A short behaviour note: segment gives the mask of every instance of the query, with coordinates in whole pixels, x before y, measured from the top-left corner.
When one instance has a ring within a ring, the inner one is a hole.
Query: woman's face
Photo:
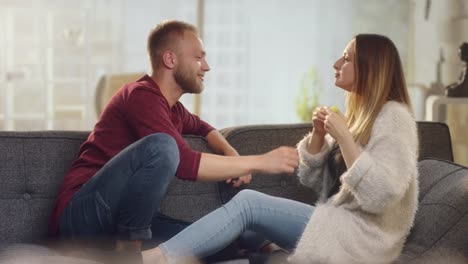
[[[338,59],[333,66],[335,73],[335,85],[347,91],[352,91],[353,89],[355,78],[354,62],[355,58],[354,48],[355,44],[355,38],[349,42],[344,51],[343,56]]]

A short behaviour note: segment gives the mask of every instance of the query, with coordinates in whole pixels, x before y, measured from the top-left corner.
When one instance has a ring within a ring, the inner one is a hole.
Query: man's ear
[[[162,57],[162,61],[164,66],[169,69],[173,69],[175,66],[177,59],[176,55],[174,52],[167,50],[169,51],[164,51]]]

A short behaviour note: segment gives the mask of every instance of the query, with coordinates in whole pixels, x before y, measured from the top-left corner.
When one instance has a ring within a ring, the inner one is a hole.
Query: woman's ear
[[[175,66],[177,59],[176,55],[174,52],[170,51],[164,51],[162,56],[162,60],[164,67],[168,68],[169,69],[173,69]]]

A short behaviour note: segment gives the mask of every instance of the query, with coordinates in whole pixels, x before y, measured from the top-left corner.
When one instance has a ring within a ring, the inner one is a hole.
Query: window
[[[205,83],[206,89],[201,95],[201,117],[218,128],[238,125],[270,123],[292,123],[301,121],[296,113],[297,99],[300,95],[301,81],[312,70],[316,70],[320,105],[337,105],[343,109],[344,92],[333,86],[333,64],[349,40],[358,32],[374,32],[388,35],[395,41],[405,63],[407,55],[409,9],[410,1],[394,0],[382,3],[369,0],[341,1],[299,0],[291,2],[280,0],[204,0],[203,37],[211,70],[206,76]],[[95,90],[100,77],[109,74],[151,72],[146,49],[146,39],[149,32],[156,24],[165,19],[177,19],[197,24],[197,0],[143,0],[138,2],[127,0],[102,0],[64,1],[48,0],[34,1],[18,0],[2,6],[0,12],[0,129],[11,130],[70,129],[91,130],[96,120],[94,105]],[[190,111],[194,106],[194,95],[185,95],[180,99]]]

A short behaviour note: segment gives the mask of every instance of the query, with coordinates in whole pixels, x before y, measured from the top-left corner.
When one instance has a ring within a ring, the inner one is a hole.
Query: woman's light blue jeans
[[[160,249],[169,260],[174,259],[188,257],[194,257],[201,258],[212,254],[222,249],[233,241],[242,234],[245,230],[251,230],[256,232],[260,235],[286,249],[290,249],[294,248],[302,234],[313,212],[314,207],[310,205],[287,199],[267,195],[256,191],[248,190],[242,190],[230,201],[223,206],[202,218],[182,231],[170,240],[160,245]]]

